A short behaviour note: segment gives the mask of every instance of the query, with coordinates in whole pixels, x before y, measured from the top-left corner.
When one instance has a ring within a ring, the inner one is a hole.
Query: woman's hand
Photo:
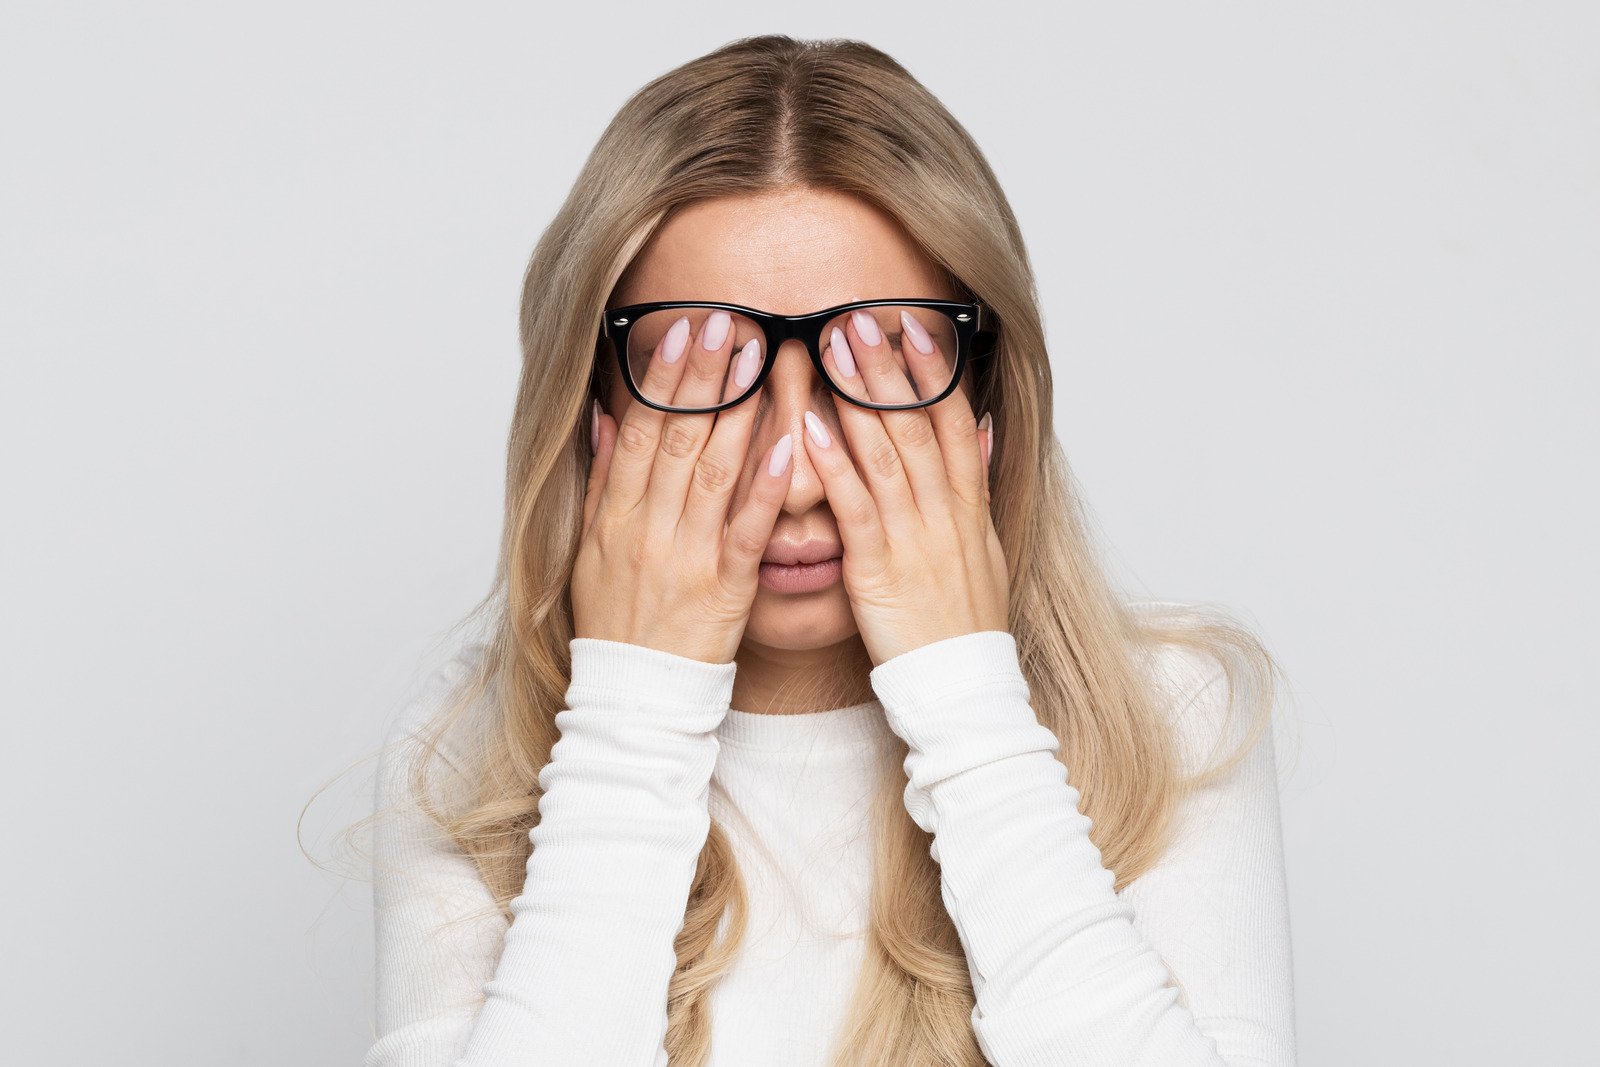
[[[744,465],[757,404],[752,400],[719,413],[667,414],[635,401],[619,423],[594,407],[593,461],[584,503],[584,526],[571,583],[575,635],[631,643],[712,663],[731,663],[739,645],[758,585],[759,566],[790,483],[792,440],[786,434],[764,458],[747,499],[731,520],[727,510]],[[728,375],[731,322],[725,311],[707,316],[699,338],[691,342],[688,318],[682,318],[656,343],[641,388],[648,396],[674,396],[673,403],[698,407],[718,402],[719,385],[728,378],[725,400],[749,385],[761,363],[756,341],[748,344]]]
[[[841,534],[843,579],[865,647],[875,665],[936,640],[987,630],[1009,630],[1007,565],[989,510],[989,464],[992,430],[978,425],[965,394],[959,388],[932,407],[902,411],[876,411],[842,401],[836,404],[849,449],[863,468],[859,476],[849,456],[815,413],[806,412],[806,450],[821,478]],[[933,339],[914,319],[902,314],[902,350],[899,359],[871,316],[858,312],[852,316],[848,331],[833,330],[824,360],[852,394],[886,404],[917,400],[907,376],[908,369],[927,395],[947,380],[949,364]]]

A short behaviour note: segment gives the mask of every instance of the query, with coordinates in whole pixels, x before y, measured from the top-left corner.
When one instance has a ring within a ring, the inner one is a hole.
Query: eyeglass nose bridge
[[[800,341],[808,353],[817,375],[823,382],[832,386],[831,378],[827,373],[822,357],[822,331],[828,322],[840,313],[832,309],[800,316],[769,315],[755,318],[766,333],[767,348],[763,355],[763,365],[751,387],[755,389],[764,383],[776,360],[776,355],[783,345],[792,340]]]

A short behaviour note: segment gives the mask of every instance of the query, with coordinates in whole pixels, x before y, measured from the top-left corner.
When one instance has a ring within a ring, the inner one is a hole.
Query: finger
[[[981,498],[982,474],[976,421],[959,386],[938,403],[908,412],[882,412],[885,427],[902,452],[910,481],[920,503],[932,496],[943,504],[952,493],[973,507]],[[901,308],[898,314],[900,331],[897,364],[903,362],[904,370],[898,375],[885,363],[882,375],[866,374],[875,401],[901,403],[937,395],[949,388],[954,368],[956,338],[948,318],[938,311]]]
[[[598,400],[592,400],[591,405],[591,418],[596,436],[584,500],[582,535],[586,537],[593,523],[605,485],[616,438],[616,423],[600,409]]]
[[[728,586],[750,590],[758,581],[760,563],[770,541],[776,518],[787,496],[794,466],[792,455],[794,445],[792,435],[786,434],[769,449],[757,473],[749,495],[728,526],[722,542],[721,573]]]
[[[958,384],[942,400],[923,409],[931,424],[943,463],[946,483],[953,494],[975,510],[985,498],[987,480],[986,457],[977,420],[964,390]],[[936,331],[925,330],[917,319],[902,309],[902,326],[910,342],[906,345],[908,362],[919,384],[917,392],[922,396],[935,395],[949,384],[954,364],[955,335],[942,326]],[[936,325],[949,323],[941,314],[934,312]]]
[[[627,514],[645,497],[667,414],[642,403],[631,403],[617,427],[615,451],[599,507],[614,514]],[[639,387],[641,392],[653,399],[673,396],[683,373],[690,328],[688,317],[680,317],[655,344]]]
[[[832,436],[814,412],[808,410],[805,415],[804,445],[807,455],[824,484],[825,493],[838,525],[846,556],[870,573],[887,565],[888,556],[888,538],[879,505],[862,480],[836,437]]]
[[[836,405],[840,428],[858,464],[867,487],[891,527],[898,526],[898,516],[914,514],[938,500],[938,489],[924,489],[926,497],[917,495],[905,457],[888,429],[893,416],[926,417],[915,411],[897,412],[879,411],[845,403]],[[881,402],[906,402],[910,384],[903,384],[900,397],[889,398],[890,387],[868,379],[897,378],[906,383],[904,371],[899,368],[891,345],[879,328],[877,344],[868,344],[858,333],[854,322],[848,331],[857,338],[853,343],[839,327],[831,331],[823,357],[825,367],[850,396]],[[877,323],[861,324],[869,333]]]
[[[684,505],[680,526],[684,531],[705,543],[722,536],[732,495],[748,456],[750,437],[756,414],[756,393],[735,407],[719,412],[708,443],[702,453]],[[759,372],[762,360],[760,336],[751,336],[732,358],[732,368],[722,400],[729,400],[749,387]]]
[[[646,491],[648,513],[654,521],[665,525],[654,528],[676,528],[683,515],[687,491],[715,422],[717,413],[668,413],[663,424],[659,449]],[[722,394],[729,374],[729,350],[732,338],[732,319],[728,312],[719,309],[706,314],[685,360],[686,364],[670,403],[685,407],[706,407],[714,405]]]

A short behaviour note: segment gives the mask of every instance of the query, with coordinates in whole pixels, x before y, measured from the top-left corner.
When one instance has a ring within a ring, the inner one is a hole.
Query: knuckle
[[[767,540],[751,531],[746,529],[730,530],[729,537],[732,547],[737,554],[743,557],[758,556],[766,550]]]
[[[880,359],[871,361],[866,373],[871,376],[872,380],[888,384],[903,384],[907,377],[905,370],[896,359]]]
[[[711,494],[719,494],[733,483],[735,476],[734,471],[726,464],[718,460],[702,458],[695,470],[694,479],[697,487]]]
[[[919,417],[910,419],[903,432],[903,436],[911,446],[919,448],[924,446],[935,440],[936,435],[931,420],[925,417]]]
[[[886,439],[870,447],[865,459],[869,469],[878,476],[887,478],[893,476],[899,472],[901,465],[899,454],[892,440]]]
[[[684,458],[692,454],[697,446],[698,436],[691,427],[682,422],[674,421],[666,426],[662,433],[660,445],[661,450],[674,458]]]
[[[635,423],[626,422],[619,428],[616,440],[616,447],[629,454],[636,456],[647,454],[654,448],[655,440],[652,433]]]
[[[713,353],[704,359],[692,359],[685,373],[688,378],[697,382],[721,384],[727,373],[728,368],[726,362]]]

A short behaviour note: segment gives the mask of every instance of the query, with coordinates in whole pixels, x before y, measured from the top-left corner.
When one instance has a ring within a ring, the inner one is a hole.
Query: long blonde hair
[[[1155,865],[1172,840],[1176,811],[1188,793],[1227,773],[1268,730],[1278,668],[1260,641],[1218,609],[1119,599],[1094,552],[1052,421],[1052,379],[1031,270],[1015,217],[980,149],[946,109],[893,58],[860,41],[764,35],[736,40],[652,80],[627,101],[601,136],[559,212],[538,242],[525,275],[520,324],[524,362],[510,435],[501,554],[491,592],[472,611],[489,625],[477,666],[428,723],[407,778],[414,799],[475,862],[504,916],[521,890],[539,801],[538,774],[550,757],[570,672],[570,575],[577,546],[588,453],[586,407],[594,383],[597,324],[621,273],[671,210],[701,199],[797,186],[853,193],[895,217],[970,298],[982,300],[997,316],[998,342],[976,387],[975,408],[996,413],[993,516],[1011,573],[1010,620],[1038,719],[1058,736],[1095,843],[1119,891]],[[835,1065],[980,1065],[985,1062],[971,1030],[973,991],[957,932],[943,905],[929,838],[902,808],[904,742],[889,752],[871,821],[874,877],[864,964],[839,1040]],[[734,960],[744,937],[745,889],[727,831],[713,820],[692,884],[668,996],[667,1050],[674,1065],[703,1065],[710,1045],[709,993]],[[1198,652],[1227,677],[1235,746],[1197,775],[1185,774],[1168,715],[1172,694],[1150,680],[1149,653],[1165,643]],[[465,719],[468,707],[486,707],[468,746],[453,745],[468,792],[445,804],[431,779],[437,745]]]

